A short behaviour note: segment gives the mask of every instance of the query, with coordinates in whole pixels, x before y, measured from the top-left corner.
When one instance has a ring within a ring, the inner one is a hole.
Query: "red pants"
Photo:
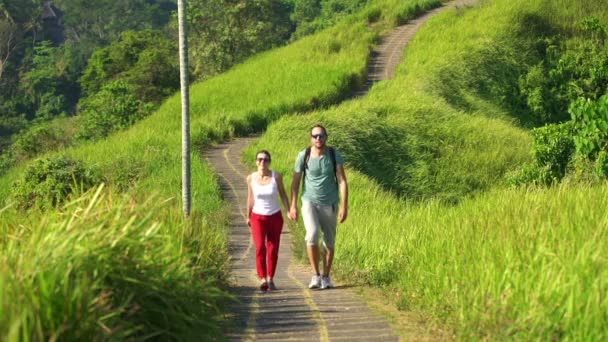
[[[251,231],[256,250],[256,267],[259,278],[274,277],[277,264],[280,240],[283,224],[283,218],[280,211],[272,215],[268,216],[252,213],[250,219]]]

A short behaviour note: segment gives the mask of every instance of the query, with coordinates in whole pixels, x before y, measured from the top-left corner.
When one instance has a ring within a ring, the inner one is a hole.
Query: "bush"
[[[23,159],[30,158],[38,154],[59,149],[68,146],[70,143],[70,134],[68,134],[64,128],[57,125],[53,125],[45,122],[34,126],[24,131],[16,137],[16,139],[11,148],[16,159]]]
[[[577,153],[592,160],[596,159],[601,151],[605,152],[608,147],[608,95],[604,95],[600,99],[596,101],[580,98],[571,105],[569,111],[572,117],[574,133],[574,141]]]
[[[21,209],[27,209],[33,207],[47,208],[51,207],[55,207],[63,202],[70,194],[78,194],[100,183],[102,179],[99,173],[96,169],[87,166],[81,161],[72,159],[66,156],[59,157],[40,159],[28,166],[22,180],[16,181],[13,185],[13,198],[17,207]]]
[[[566,174],[567,167],[574,153],[574,143],[572,135],[573,128],[571,122],[567,122],[562,124],[552,124],[532,130],[532,134],[534,139],[533,154],[534,161],[530,164],[525,166],[510,179],[510,183],[517,185],[522,184],[549,185],[562,179]]]
[[[100,92],[93,96],[87,98],[81,102],[79,109],[81,113],[81,130],[79,134],[79,138],[90,139],[95,139],[104,137],[117,130],[123,129],[128,127],[149,114],[153,110],[153,105],[142,101],[137,98],[131,86],[122,81],[118,80],[110,83],[102,88]]]
[[[606,28],[597,18],[585,18],[579,26],[581,34],[568,40],[562,37],[538,39],[538,47],[545,58],[529,69],[527,73],[520,78],[519,87],[526,100],[529,110],[533,114],[536,124],[563,122],[569,119],[567,112],[569,105],[581,97],[596,100],[608,91],[608,47],[605,43]]]

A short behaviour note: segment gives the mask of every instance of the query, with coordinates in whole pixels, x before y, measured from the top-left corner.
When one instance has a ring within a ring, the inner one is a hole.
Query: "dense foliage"
[[[530,120],[537,125],[556,123],[534,130],[535,144],[533,155],[534,159],[533,163],[524,167],[520,173],[513,178],[514,183],[554,184],[569,174],[589,180],[588,174],[597,179],[606,177],[605,155],[607,150],[608,128],[607,100],[608,96],[608,45],[606,41],[608,24],[594,17],[588,17],[579,22],[577,29],[569,39],[560,35],[539,38],[537,46],[543,58],[528,71],[520,80],[520,86],[530,114]]]
[[[96,139],[105,137],[114,131],[126,128],[148,115],[154,106],[138,98],[130,85],[123,81],[117,80],[107,84],[96,93],[82,100],[79,109],[81,113],[80,118],[80,127],[79,137],[87,139]]]
[[[101,182],[101,176],[98,170],[88,166],[81,161],[65,156],[61,156],[53,158],[48,158],[40,159],[31,164],[25,171],[23,178],[14,184],[13,197],[16,206],[22,209],[27,209],[34,206],[44,208],[52,208],[64,202],[73,193],[78,194],[82,193]]]
[[[167,96],[173,94],[179,86],[179,61],[175,55],[177,48],[177,42],[167,38],[159,31],[147,30],[143,31],[124,31],[118,39],[107,47],[95,51],[89,60],[88,64],[79,80],[84,96],[89,98],[95,97],[102,88],[109,83],[120,79],[132,87],[131,93],[143,101],[158,103]]]
[[[522,91],[532,115],[534,121],[538,124],[561,122],[571,119],[567,109],[577,98],[585,98],[596,100],[608,91],[608,44],[606,44],[606,23],[602,23],[599,19],[591,17],[583,20],[579,25],[579,30],[570,38],[559,35],[539,38],[538,45],[541,54],[544,58],[530,68],[526,75],[522,77],[521,82]]]
[[[127,84],[129,92],[143,102],[158,105],[165,98],[177,90],[179,83],[175,5],[175,0],[129,0],[118,2],[107,0],[98,1],[68,0],[43,1],[35,0],[1,0],[0,5],[0,173],[14,163],[16,152],[11,150],[17,134],[25,135],[41,121],[53,120],[59,117],[84,116],[79,134],[69,135],[87,139],[103,136],[129,125],[115,125],[98,133],[91,133],[92,126],[109,126],[108,122],[118,119],[96,115],[84,111],[103,88],[120,79]],[[255,54],[286,43],[329,26],[366,4],[367,0],[350,1],[338,0],[248,0],[244,1],[224,0],[194,0],[188,2],[188,15],[191,79],[206,79],[224,71]],[[118,112],[128,116],[118,121],[134,122],[133,118],[142,118],[141,113],[126,113],[127,106]],[[52,146],[52,142],[41,141],[41,145]],[[93,125],[93,115],[99,122]]]

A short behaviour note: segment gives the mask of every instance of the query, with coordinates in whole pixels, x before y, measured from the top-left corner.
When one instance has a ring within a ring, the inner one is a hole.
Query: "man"
[[[295,162],[294,173],[291,189],[291,204],[289,216],[292,220],[297,220],[297,199],[301,180],[303,182],[302,189],[302,215],[306,232],[307,253],[314,274],[308,287],[312,289],[316,288],[327,289],[333,287],[330,277],[330,273],[335,251],[335,245],[337,218],[340,223],[346,221],[348,210],[348,187],[343,165],[343,158],[336,150],[326,145],[327,139],[327,130],[321,125],[317,124],[311,128],[311,147],[300,152]],[[319,271],[319,249],[318,245],[319,231],[323,231],[323,244],[326,252],[323,261],[322,275]],[[339,201],[339,212],[337,210]]]

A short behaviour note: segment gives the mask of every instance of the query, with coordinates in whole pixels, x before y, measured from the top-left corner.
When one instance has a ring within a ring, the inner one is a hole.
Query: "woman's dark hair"
[[[271,161],[271,157],[270,153],[266,150],[259,150],[256,154],[256,159],[259,154],[265,154],[268,158],[269,164]]]

